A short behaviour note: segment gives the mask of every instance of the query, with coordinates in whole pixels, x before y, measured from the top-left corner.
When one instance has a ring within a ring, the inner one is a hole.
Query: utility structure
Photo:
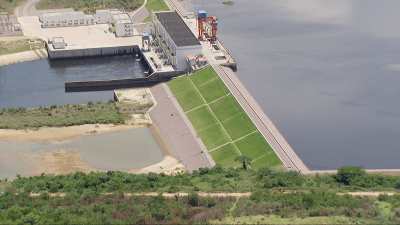
[[[199,40],[202,41],[208,40],[212,43],[215,43],[217,39],[218,22],[217,17],[213,16],[208,16],[208,13],[204,10],[199,10],[197,16],[198,37]]]

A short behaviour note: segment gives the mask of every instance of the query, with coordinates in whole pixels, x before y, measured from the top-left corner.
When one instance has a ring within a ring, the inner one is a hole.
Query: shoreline
[[[53,127],[45,127],[34,130],[25,130],[0,129],[0,141],[6,142],[11,141],[16,142],[27,143],[31,142],[57,144],[70,141],[70,140],[87,136],[96,135],[121,131],[138,128],[146,128],[151,130],[151,127],[145,126],[121,125],[91,124],[75,126],[51,128]],[[20,152],[15,155],[7,156],[7,155],[0,157],[7,161],[8,156],[12,159],[18,159],[24,161],[32,166],[31,171],[25,176],[39,176],[41,173],[61,175],[76,172],[82,172],[87,173],[92,171],[101,172],[106,172],[106,170],[95,168],[82,159],[81,155],[77,149],[72,149],[68,150],[61,148],[50,152],[34,153]],[[132,164],[132,168],[128,168],[125,172],[138,174],[143,173],[158,173],[175,174],[185,170],[184,166],[174,157],[166,151],[162,145],[157,139],[152,131],[150,131],[152,136],[158,144],[163,155],[161,160],[157,162],[141,167],[136,168]],[[11,175],[8,179],[14,179]]]
[[[24,62],[33,61],[42,59],[46,59],[48,57],[47,52],[45,49],[38,49],[36,50],[32,50],[14,53],[10,54],[0,55],[0,67]]]

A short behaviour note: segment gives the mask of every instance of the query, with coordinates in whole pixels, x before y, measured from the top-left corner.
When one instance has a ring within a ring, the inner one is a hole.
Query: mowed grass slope
[[[256,128],[250,119],[229,91],[222,81],[211,67],[207,67],[189,76],[183,76],[169,82],[169,86],[183,109],[192,123],[198,134],[217,164],[226,167],[237,167],[241,165],[235,160],[238,156],[244,155],[252,159],[252,168],[258,169],[264,167],[280,167],[281,163],[269,145]]]

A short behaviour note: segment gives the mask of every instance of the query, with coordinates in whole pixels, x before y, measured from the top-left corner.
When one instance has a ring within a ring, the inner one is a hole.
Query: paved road
[[[35,5],[41,0],[27,0],[25,3],[17,7],[14,11],[15,16],[19,17],[24,16],[34,16],[38,14],[37,9],[36,11]]]
[[[167,149],[171,155],[179,160],[189,172],[201,168],[208,168],[213,167],[215,163],[210,156],[206,148],[198,136],[197,137],[193,127],[166,84],[161,84],[151,88],[151,91],[157,103],[155,107],[150,112],[150,116],[155,127],[162,138]]]
[[[147,1],[148,0],[145,0],[141,7],[140,7],[136,10],[133,12],[129,13],[129,15],[134,23],[140,23],[144,21],[150,14],[146,7]]]

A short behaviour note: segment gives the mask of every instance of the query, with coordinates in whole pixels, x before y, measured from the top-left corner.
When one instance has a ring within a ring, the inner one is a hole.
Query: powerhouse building
[[[200,43],[190,29],[179,15],[174,11],[166,11],[164,12],[158,12],[154,13],[153,18],[153,36],[158,45],[163,51],[168,62],[177,70],[182,71],[186,71],[189,65],[186,57],[196,55],[201,55],[202,51],[202,47]]]

